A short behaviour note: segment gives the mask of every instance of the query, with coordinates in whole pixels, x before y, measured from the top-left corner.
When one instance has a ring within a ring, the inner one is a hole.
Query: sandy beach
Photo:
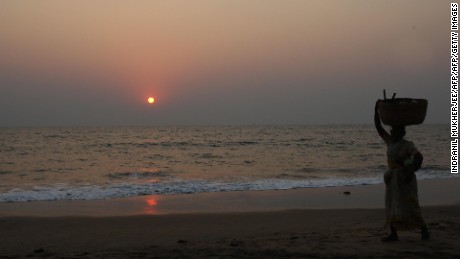
[[[379,241],[388,232],[383,227],[383,185],[368,186],[325,188],[263,192],[191,195],[162,197],[151,204],[153,210],[145,210],[145,204],[140,206],[151,198],[145,197],[114,201],[79,201],[73,202],[9,203],[0,205],[0,258],[214,258],[354,258],[359,257],[380,258],[394,256],[405,258],[459,258],[460,252],[457,248],[460,240],[460,198],[455,196],[459,179],[418,181],[423,214],[432,234],[432,240],[422,242],[418,231],[400,232],[400,242],[388,244]],[[177,206],[180,204],[187,209],[174,211],[167,206]],[[77,210],[74,206],[82,206],[84,212]],[[123,215],[121,207],[128,211]],[[135,204],[130,207],[125,204]],[[292,202],[286,204],[287,199]]]

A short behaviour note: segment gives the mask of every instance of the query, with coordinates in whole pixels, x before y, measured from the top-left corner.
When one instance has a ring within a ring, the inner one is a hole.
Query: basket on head
[[[378,105],[379,114],[381,119],[384,124],[394,126],[401,126],[414,125],[423,123],[426,115],[428,102],[424,99],[398,98],[388,99],[380,101]]]

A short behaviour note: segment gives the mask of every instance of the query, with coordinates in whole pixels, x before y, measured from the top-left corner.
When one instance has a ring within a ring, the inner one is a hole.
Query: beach
[[[0,3],[0,259],[23,258],[77,259],[84,258],[460,258],[460,178],[458,174],[458,4],[445,1],[213,1],[58,1],[6,1]],[[395,233],[394,227],[423,227],[424,241],[419,230]],[[447,99],[449,77],[451,98]]]
[[[454,258],[460,256],[457,246],[460,239],[460,199],[455,196],[458,179],[419,180],[420,200],[423,214],[432,234],[432,240],[421,242],[419,231],[400,232],[400,242],[387,244],[380,241],[389,231],[384,229],[383,185],[363,186],[352,186],[273,191],[202,194],[171,196],[166,195],[155,204],[150,204],[156,209],[148,210],[141,206],[140,199],[147,201],[148,197],[137,197],[129,199],[97,201],[53,202],[0,203],[0,258],[215,258],[352,258],[360,257],[381,258],[391,256],[406,258]],[[169,200],[175,206],[181,205],[190,209],[172,211],[159,204]],[[78,208],[65,208],[76,206],[87,208],[77,214]],[[85,203],[97,205],[84,207]],[[127,212],[121,213],[123,207]]]

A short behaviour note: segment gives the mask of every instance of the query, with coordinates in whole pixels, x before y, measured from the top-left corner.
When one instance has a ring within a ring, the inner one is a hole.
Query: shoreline
[[[369,185],[309,188],[284,190],[248,191],[223,192],[169,195],[149,195],[107,200],[70,200],[0,203],[0,217],[23,216],[53,217],[68,216],[93,216],[97,217],[120,216],[189,214],[202,213],[255,212],[278,211],[297,209],[375,209],[384,208],[384,184]],[[441,179],[419,180],[418,183],[420,206],[429,206],[460,205],[460,196],[456,192],[460,182],[460,178],[452,178],[450,179]]]
[[[399,232],[400,241],[390,244],[379,241],[389,233],[384,228],[383,185],[338,187],[280,191],[272,191],[170,196],[158,200],[153,211],[143,211],[146,200],[141,197],[109,201],[39,202],[0,204],[2,214],[0,218],[0,258],[222,258],[386,258],[390,257],[413,258],[460,258],[460,252],[457,248],[460,237],[460,205],[457,190],[460,182],[456,179],[418,181],[423,216],[432,234],[432,240],[421,241],[419,231]],[[168,206],[183,206],[183,210],[168,214]],[[350,191],[350,195],[343,195],[344,190]],[[6,209],[16,210],[6,213]]]

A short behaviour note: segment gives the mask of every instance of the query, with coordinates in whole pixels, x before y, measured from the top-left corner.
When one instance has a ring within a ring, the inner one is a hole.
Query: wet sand
[[[146,199],[139,198],[107,202],[94,202],[99,205],[74,216],[69,208],[62,210],[58,213],[52,211],[59,202],[15,204],[0,204],[0,258],[16,258],[20,257],[37,258],[253,258],[328,258],[333,257],[348,258],[365,257],[378,258],[398,256],[405,258],[460,258],[458,246],[460,239],[460,210],[458,190],[459,179],[444,180],[428,180],[419,182],[423,215],[432,233],[432,240],[422,242],[419,231],[400,232],[400,242],[387,244],[379,241],[388,231],[383,229],[384,214],[382,206],[383,198],[368,196],[374,192],[383,197],[383,186],[363,186],[357,187],[325,188],[310,190],[277,191],[277,195],[265,192],[232,193],[225,198],[220,194],[189,195],[165,198],[151,203],[153,210],[145,210]],[[165,204],[168,199],[173,204],[193,208],[169,213]],[[131,211],[125,215],[117,214],[118,205]],[[248,206],[238,209],[244,201],[231,201],[246,196]],[[291,196],[292,202],[283,206],[276,204]],[[128,201],[140,203],[126,208]],[[33,208],[20,211],[16,206]],[[343,188],[348,189],[351,194],[345,196]],[[308,200],[301,206],[297,200]],[[215,202],[199,206],[200,202]],[[63,206],[73,206],[78,203],[71,203]],[[314,192],[316,199],[309,198]],[[249,209],[252,203],[254,210]],[[36,214],[31,213],[35,208]]]

